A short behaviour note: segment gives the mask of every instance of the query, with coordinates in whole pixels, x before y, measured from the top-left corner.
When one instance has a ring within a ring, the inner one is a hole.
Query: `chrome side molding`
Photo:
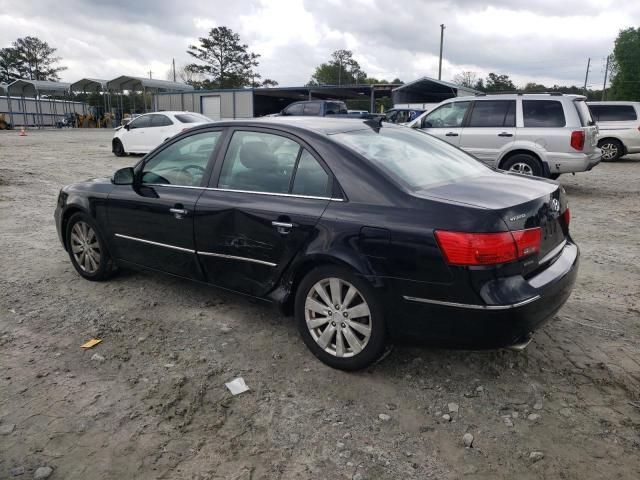
[[[514,304],[498,305],[488,305],[468,304],[436,300],[407,296],[403,296],[404,300],[415,302],[431,304],[450,307],[481,310],[505,310],[520,307],[529,304],[541,298],[537,295],[530,298]]]

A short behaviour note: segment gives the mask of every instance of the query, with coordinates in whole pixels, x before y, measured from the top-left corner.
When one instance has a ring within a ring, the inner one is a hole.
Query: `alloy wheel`
[[[517,173],[524,175],[533,175],[533,170],[530,165],[529,165],[525,163],[520,162],[513,164],[509,169],[509,171]]]
[[[72,228],[70,238],[70,247],[75,260],[80,269],[89,274],[93,274],[98,271],[100,264],[100,245],[96,233],[90,225],[82,221],[77,221]]]
[[[336,357],[352,357],[360,353],[366,346],[371,336],[372,326],[372,321],[370,309],[362,294],[350,283],[339,278],[326,278],[316,283],[308,292],[305,302],[305,318],[307,327],[314,341],[326,352]]]
[[[613,160],[617,158],[618,154],[618,148],[616,144],[612,143],[605,143],[600,146],[602,153],[602,160]]]

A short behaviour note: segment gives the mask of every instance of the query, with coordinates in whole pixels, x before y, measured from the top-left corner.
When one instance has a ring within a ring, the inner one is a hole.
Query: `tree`
[[[12,81],[20,77],[19,70],[19,60],[18,55],[15,49],[10,47],[0,49],[0,82],[10,83]]]
[[[67,67],[54,65],[60,61],[60,57],[53,56],[57,49],[52,47],[46,42],[41,40],[36,37],[28,36],[13,41],[13,49],[17,56],[17,70],[21,78],[27,78],[31,80],[49,80],[56,81],[60,79],[58,73],[67,69]]]
[[[613,54],[612,69],[611,93],[613,99],[618,100],[636,101],[640,100],[640,28],[634,28],[632,27],[621,31],[615,41]]]
[[[485,92],[504,92],[509,91],[511,92],[516,90],[516,87],[509,77],[508,75],[500,75],[493,73],[489,73],[486,79],[486,83]]]
[[[188,84],[196,87],[202,83],[205,79],[204,75],[198,72],[192,70],[189,65],[183,65],[176,68],[175,77],[176,81]],[[166,74],[166,79],[172,81],[174,80],[173,71],[171,67]]]
[[[276,81],[271,79],[264,79],[264,80],[255,86],[260,87],[268,87],[266,88],[275,87],[279,85],[280,84]]]
[[[331,61],[322,64],[316,68],[308,85],[345,85],[365,83],[367,76],[360,66],[357,61],[353,59],[353,52],[346,50],[338,50],[331,53]]]
[[[469,88],[474,88],[477,82],[477,76],[476,72],[470,71],[463,71],[453,77],[452,82],[458,85]]]
[[[248,45],[240,43],[240,36],[228,28],[223,26],[211,29],[207,37],[199,37],[199,45],[189,45],[187,53],[203,63],[195,63],[188,65],[188,69],[208,77],[201,84],[207,88],[238,88],[252,85],[261,76],[253,70],[258,64],[259,55],[248,51]]]

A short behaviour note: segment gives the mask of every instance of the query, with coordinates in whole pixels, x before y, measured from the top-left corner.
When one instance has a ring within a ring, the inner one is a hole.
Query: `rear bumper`
[[[547,162],[549,167],[550,173],[567,173],[588,171],[600,163],[602,155],[601,150],[596,148],[591,154],[580,153],[558,154],[547,156]]]
[[[564,304],[570,295],[577,276],[579,261],[579,251],[576,245],[567,243],[551,265],[532,278],[508,277],[490,282],[483,287],[481,294],[485,304],[466,304],[401,295],[401,308],[395,306],[390,323],[391,334],[400,339],[435,344],[439,346],[477,349],[500,348],[518,344],[530,337],[533,332],[551,318]]]

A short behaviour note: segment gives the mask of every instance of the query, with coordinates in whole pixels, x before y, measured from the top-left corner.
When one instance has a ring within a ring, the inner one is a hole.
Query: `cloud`
[[[178,65],[191,62],[185,50],[213,26],[224,25],[236,31],[251,50],[261,55],[259,70],[263,77],[277,80],[282,85],[299,85],[307,82],[318,64],[327,60],[334,49],[349,48],[369,75],[390,80],[397,76],[407,81],[423,76],[437,76],[440,24],[445,23],[443,79],[450,79],[461,70],[472,70],[483,76],[492,71],[510,75],[519,85],[529,81],[550,84],[582,84],[588,57],[592,59],[590,84],[602,83],[603,59],[611,52],[618,30],[640,24],[640,2],[614,2],[610,0],[492,0],[481,4],[474,0],[405,0],[393,2],[378,0],[323,1],[311,0],[249,0],[241,2],[161,2],[149,0],[99,2],[87,0],[71,0],[54,4],[46,1],[16,2],[0,0],[0,46],[6,46],[20,36],[35,35],[55,46],[68,69],[62,74],[64,81],[75,81],[82,77],[113,78],[122,74],[145,76],[151,68],[154,78],[164,78],[174,57]]]

